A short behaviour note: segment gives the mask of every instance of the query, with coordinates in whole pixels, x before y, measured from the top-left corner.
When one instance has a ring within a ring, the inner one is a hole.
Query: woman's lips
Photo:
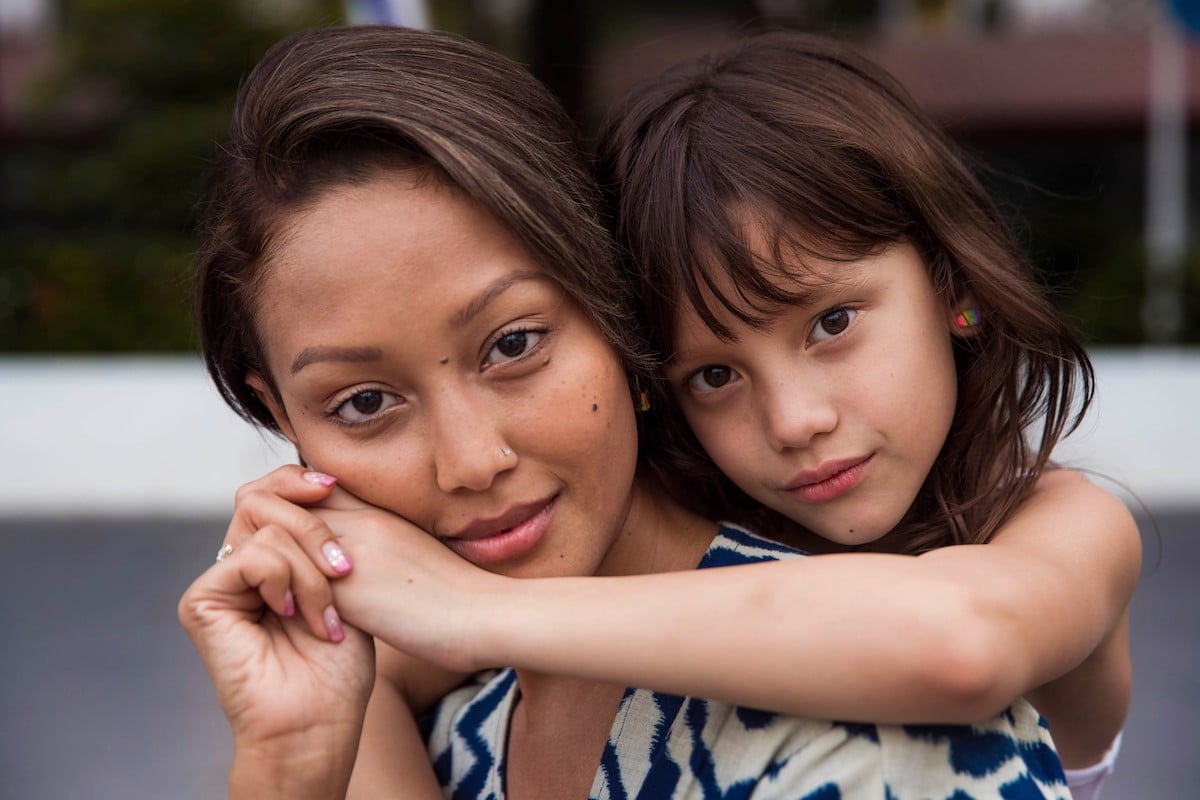
[[[785,490],[794,497],[804,502],[817,503],[832,500],[848,492],[860,483],[864,475],[866,467],[873,457],[874,453],[860,460],[824,465],[818,469],[816,477],[801,477],[792,481]]]
[[[461,533],[443,539],[447,546],[464,558],[479,566],[485,567],[517,560],[532,551],[545,536],[553,517],[556,497],[547,501],[523,508],[520,514],[506,513],[498,523],[475,523]]]

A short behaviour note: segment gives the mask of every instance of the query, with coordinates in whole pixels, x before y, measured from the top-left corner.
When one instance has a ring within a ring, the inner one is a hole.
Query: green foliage
[[[32,95],[21,140],[3,152],[3,190],[0,194],[0,351],[173,351],[193,347],[187,285],[192,250],[190,213],[201,190],[205,168],[225,129],[239,81],[271,44],[294,30],[341,21],[342,3],[299,0],[171,0],[74,0],[63,4],[55,65]]]
[[[343,2],[335,0],[63,0],[54,66],[30,97],[18,140],[0,140],[0,352],[175,351],[194,348],[188,297],[188,275],[192,255],[191,214],[215,145],[223,136],[239,81],[271,44],[292,31],[342,21]],[[1058,291],[1057,302],[1092,343],[1139,343],[1144,337],[1141,314],[1146,268],[1141,242],[1144,153],[1140,135],[1124,141],[1056,141],[988,148],[983,160],[1019,180],[994,186],[1002,203],[1027,223],[1026,242],[1046,284]],[[474,0],[440,0],[432,5],[439,28],[460,30],[522,58],[529,32],[519,18],[500,31]],[[647,5],[630,1],[589,2],[566,4],[589,16],[591,36],[611,37],[648,15]],[[877,14],[878,0],[823,1],[809,4],[809,16],[822,27],[850,28]],[[1200,255],[1193,249],[1188,268],[1183,342],[1200,342]],[[653,4],[656,14],[684,17],[753,5],[673,2]],[[1200,147],[1193,138],[1190,186],[1200,181]]]

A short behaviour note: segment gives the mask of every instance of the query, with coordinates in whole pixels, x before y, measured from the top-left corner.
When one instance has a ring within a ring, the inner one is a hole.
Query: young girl
[[[772,524],[772,531],[816,550],[869,549],[921,555],[849,553],[710,572],[663,576],[486,582],[486,603],[472,602],[470,569],[442,561],[423,589],[395,591],[390,613],[368,623],[375,635],[417,656],[465,670],[507,664],[829,718],[964,723],[986,718],[1026,693],[1048,718],[1066,765],[1090,769],[1076,793],[1107,770],[1130,693],[1125,613],[1141,555],[1133,521],[1118,501],[1070,472],[1046,469],[1050,450],[1071,424],[1077,379],[1085,408],[1091,387],[1086,357],[1038,293],[993,207],[944,138],[886,74],[829,41],[781,33],[755,39],[653,82],[632,97],[610,130],[606,174],[617,197],[619,232],[640,274],[646,334],[668,364],[669,394],[655,402],[648,454],[691,505]],[[320,555],[334,535],[355,545],[353,527],[335,511],[305,512],[290,503],[316,504],[330,491],[283,470],[246,490],[228,537],[238,545],[266,523],[287,527],[330,579],[338,574]],[[415,679],[390,677],[398,656],[384,648],[368,725],[393,723],[407,712],[388,704],[397,684],[404,695]],[[365,740],[360,770],[387,769]],[[451,643],[417,621],[429,616],[456,633]],[[351,582],[335,581],[339,607],[352,600]],[[386,523],[399,541],[402,525]]]
[[[628,327],[626,286],[599,218],[599,198],[560,108],[527,73],[501,57],[455,37],[390,28],[313,31],[280,43],[244,83],[203,209],[197,295],[205,357],[222,391],[240,413],[291,440],[313,472],[283,470],[273,480],[302,482],[327,495],[321,518],[345,532],[338,547],[305,550],[312,515],[253,488],[241,496],[240,513],[256,510],[252,534],[231,530],[215,564],[184,593],[179,614],[204,659],[234,732],[233,797],[334,797],[344,793],[358,746],[374,660],[364,630],[400,643],[423,642],[453,664],[468,629],[455,629],[456,601],[473,603],[512,584],[571,582],[609,574],[653,582],[700,568],[796,558],[795,550],[705,519],[672,501],[649,475],[639,475],[634,401],[647,366]],[[1066,796],[1057,756],[1035,711],[1023,700],[976,726],[848,725],[647,691],[541,667],[518,667],[482,677],[439,702],[429,736],[442,788],[455,797],[831,797]],[[406,778],[403,798],[433,792],[427,768]],[[336,610],[319,596],[329,586],[313,562],[338,575]],[[373,744],[403,748],[412,729]]]
[[[1027,594],[1042,618],[1029,617],[1017,648],[995,653],[998,666],[1015,655],[1013,688],[1027,692],[1048,720],[1079,796],[1092,796],[1115,756],[1130,687],[1125,611],[1141,561],[1136,531],[1125,508],[1078,476],[1048,467],[1053,448],[1091,403],[1092,375],[1088,356],[1040,292],[990,200],[941,132],[886,72],[831,41],[792,32],[751,39],[650,82],[630,97],[606,134],[605,174],[616,203],[619,235],[641,287],[642,310],[654,351],[665,362],[668,393],[661,424],[648,427],[661,470],[707,513],[788,529],[815,550],[871,549],[935,556],[937,547],[991,543],[979,555],[1026,574],[996,589]],[[1038,506],[1049,514],[1035,529],[1024,523]],[[1071,619],[1048,619],[1072,606]],[[959,559],[963,548],[936,554]]]

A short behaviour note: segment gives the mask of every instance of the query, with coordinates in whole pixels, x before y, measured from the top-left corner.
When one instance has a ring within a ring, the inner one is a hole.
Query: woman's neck
[[[629,508],[620,531],[595,573],[599,576],[614,576],[648,574],[694,569],[711,543],[718,529],[717,524],[698,515],[673,501],[657,480],[640,471],[631,492]]]
[[[613,720],[626,687],[517,668],[519,698],[513,715],[509,738],[510,776],[518,783],[540,772],[538,779],[555,781],[567,778],[557,770],[565,769],[573,781],[591,781]],[[697,566],[717,533],[718,525],[691,512],[671,500],[656,482],[641,475],[635,483],[623,524],[595,574],[599,576],[618,576],[688,570]]]

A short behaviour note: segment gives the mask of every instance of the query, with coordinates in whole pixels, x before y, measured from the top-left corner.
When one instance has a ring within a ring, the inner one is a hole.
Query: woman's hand
[[[341,636],[340,623],[329,582],[349,572],[354,565],[328,526],[303,506],[329,500],[335,491],[336,478],[289,464],[278,468],[265,476],[240,487],[235,498],[235,510],[223,543],[235,552],[252,540],[273,542],[280,553],[289,557],[288,574],[291,583],[281,586],[273,582],[265,584],[263,596],[280,614],[285,606],[295,607],[316,637],[337,642]],[[369,507],[346,492],[337,492],[342,507]]]
[[[365,710],[374,679],[373,640],[353,627],[322,619],[319,628],[324,638],[313,636],[311,620],[300,621],[290,587],[296,583],[295,565],[312,563],[291,537],[268,533],[240,543],[230,555],[208,569],[188,588],[179,604],[179,619],[200,653],[234,735],[235,755],[230,781],[230,796],[279,797],[332,797],[344,793],[355,758]]]
[[[225,539],[236,551],[248,541],[292,539],[295,551],[305,555],[291,564],[295,605],[317,637],[328,638],[324,622],[339,615],[354,626],[381,639],[412,656],[460,673],[496,665],[479,654],[481,640],[471,628],[482,594],[499,588],[507,580],[470,564],[423,531],[397,515],[371,505],[337,486],[334,477],[286,465],[242,487],[237,494],[235,513]],[[271,587],[271,593],[282,594],[288,587]]]

